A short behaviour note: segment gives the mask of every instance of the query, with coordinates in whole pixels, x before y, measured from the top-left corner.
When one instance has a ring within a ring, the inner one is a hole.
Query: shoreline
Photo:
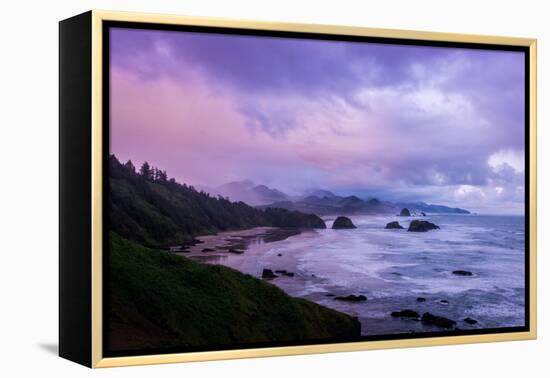
[[[478,235],[481,230],[478,222],[455,222],[472,217],[434,215],[433,218],[445,218],[442,229],[432,233],[414,235],[404,232],[382,229],[387,219],[382,216],[365,217],[357,222],[358,230],[307,229],[291,230],[263,227],[237,231],[231,231],[197,237],[202,242],[191,247],[189,252],[179,254],[204,263],[224,265],[274,284],[291,296],[305,299],[346,314],[358,317],[362,324],[362,335],[390,334],[439,331],[438,327],[400,318],[392,317],[390,313],[411,309],[421,314],[426,312],[455,320],[459,329],[471,329],[515,325],[512,313],[519,304],[515,300],[515,287],[499,280],[499,273],[478,263],[484,257],[472,251],[469,242],[463,245],[462,238]],[[517,254],[512,249],[496,244],[481,244],[476,247],[495,254],[512,264]],[[452,273],[460,269],[473,272],[473,277],[462,277]],[[353,296],[362,296],[369,298],[364,301],[353,301]],[[209,252],[201,252],[213,245],[222,247]],[[464,323],[466,318],[478,320],[477,324]],[[350,297],[351,300],[335,300],[335,297]],[[264,269],[269,269],[273,274],[262,275]],[[493,282],[502,287],[492,289]],[[440,248],[445,248],[449,253],[442,253]],[[330,221],[330,215],[323,220]],[[231,253],[230,248],[238,248]],[[455,243],[447,242],[457,239]],[[402,252],[409,250],[415,253]]]
[[[336,297],[345,297],[351,294],[357,294],[340,285],[331,284],[329,279],[311,274],[302,268],[303,255],[299,253],[284,252],[277,247],[273,248],[271,242],[287,242],[291,245],[293,237],[314,237],[319,230],[309,229],[285,229],[270,227],[257,227],[239,231],[228,231],[210,235],[196,236],[200,243],[190,246],[188,252],[176,252],[175,254],[186,257],[199,263],[223,265],[235,269],[244,274],[249,274],[256,278],[272,284],[276,286],[292,297],[304,299],[347,315],[360,318],[361,314],[356,307],[357,303],[337,300]],[[262,277],[263,269],[269,269],[274,273],[275,277]],[[379,286],[375,279],[368,283],[369,288],[375,288]],[[246,248],[241,252],[237,253],[231,249],[241,247],[246,244]],[[367,335],[362,325],[361,335]]]
[[[182,251],[174,251],[173,253],[194,259],[202,260],[200,262],[206,262],[211,258],[215,261],[220,255],[233,254],[244,254],[251,244],[265,243],[269,243],[286,240],[290,237],[301,234],[305,230],[301,229],[296,229],[272,227],[256,227],[247,229],[235,231],[227,231],[219,232],[215,234],[203,235],[195,237],[196,243],[186,246]]]

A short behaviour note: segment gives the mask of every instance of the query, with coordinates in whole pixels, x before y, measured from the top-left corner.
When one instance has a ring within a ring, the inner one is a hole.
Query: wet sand
[[[200,236],[196,238],[200,243],[187,247],[188,251],[175,253],[202,263],[219,264],[227,266],[248,274],[261,278],[262,272],[264,268],[275,270],[284,270],[292,272],[297,263],[291,255],[279,256],[273,254],[268,244],[284,240],[302,233],[300,229],[288,229],[269,227],[259,227],[245,230],[223,232],[213,235]],[[265,263],[266,256],[274,257],[276,263]]]
[[[244,254],[246,250],[248,256],[250,255],[249,250],[251,246],[280,241],[301,233],[299,229],[287,229],[271,227],[258,227],[250,229],[235,231],[222,232],[212,235],[200,236],[196,238],[196,244],[185,247],[185,251],[174,253],[185,256],[194,260],[206,263],[219,263],[231,256]]]

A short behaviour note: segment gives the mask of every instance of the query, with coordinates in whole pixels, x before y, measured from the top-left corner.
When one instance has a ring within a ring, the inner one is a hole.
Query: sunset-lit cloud
[[[524,187],[524,61],[522,53],[493,51],[236,36],[176,32],[111,29],[111,151],[124,160],[131,159],[138,164],[146,160],[166,170],[180,181],[203,186],[216,186],[229,181],[249,179],[293,194],[313,188],[323,188],[342,194],[356,194],[394,200],[416,200],[465,207],[484,212],[523,212]]]

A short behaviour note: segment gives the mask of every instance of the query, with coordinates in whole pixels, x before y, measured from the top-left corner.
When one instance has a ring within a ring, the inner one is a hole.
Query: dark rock
[[[424,324],[437,326],[443,328],[451,328],[455,326],[456,322],[453,320],[443,317],[434,315],[428,312],[422,315],[421,320]]]
[[[283,255],[280,253],[278,253],[277,256],[280,257]]]
[[[272,279],[277,277],[279,276],[275,275],[271,269],[263,269],[262,274],[262,278],[267,279]]]
[[[228,251],[228,252],[236,254],[240,254],[244,253],[244,250],[241,250],[233,248],[229,248]]]
[[[430,230],[439,229],[440,227],[432,223],[427,221],[417,220],[413,220],[410,224],[408,230],[410,232],[426,232]]]
[[[264,207],[263,210],[264,215],[270,219],[272,226],[276,227],[292,229],[301,228],[305,228],[326,229],[326,224],[319,216],[310,213],[308,214],[298,211],[293,211],[296,209],[288,210],[280,207],[272,207],[269,205],[268,207]],[[281,205],[283,203],[276,203],[277,206]]]
[[[216,249],[208,248],[204,248],[203,247],[202,252],[214,252],[215,250]]]
[[[335,220],[332,226],[332,229],[355,229],[356,227],[352,222],[350,218],[343,216],[338,216]]]
[[[423,297],[419,297],[415,300],[418,302],[426,302],[426,298]]]
[[[407,309],[405,310],[399,311],[395,311],[391,313],[392,318],[393,317],[410,318],[419,318],[420,316],[417,312],[412,310]]]
[[[466,318],[462,320],[464,321],[464,322],[468,324],[473,325],[478,323],[478,321],[469,317]]]
[[[411,216],[411,214],[408,208],[403,208],[400,213],[399,215],[402,216]]]
[[[421,212],[422,217],[423,216],[425,216],[427,215],[423,212]]]
[[[385,229],[401,229],[405,228],[401,226],[398,221],[393,221],[386,224]]]
[[[471,276],[473,275],[472,272],[463,270],[456,270],[452,272],[452,274],[462,276]]]
[[[336,295],[334,294],[328,293],[326,294],[325,295],[325,296],[329,297],[333,297]]]
[[[281,274],[289,277],[293,277],[294,275],[294,273],[293,272],[289,272],[285,270],[276,270],[275,273]]]
[[[353,302],[366,301],[368,298],[366,296],[362,295],[355,295],[351,294],[349,295],[344,297],[340,296],[334,298],[335,300],[348,301]]]
[[[443,305],[447,305],[449,304],[448,300],[442,299],[444,300],[439,300],[438,303]]]

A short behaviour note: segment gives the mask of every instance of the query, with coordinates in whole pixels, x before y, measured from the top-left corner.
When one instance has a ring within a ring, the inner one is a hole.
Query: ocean
[[[459,329],[477,329],[525,326],[525,218],[521,216],[431,214],[421,218],[439,225],[440,229],[422,233],[406,232],[407,225],[414,217],[409,218],[390,215],[360,215],[350,216],[357,229],[330,230],[334,217],[324,217],[328,228],[323,230],[309,230],[282,240],[265,242],[263,237],[248,237],[244,254],[210,254],[207,262],[225,265],[259,277],[264,269],[283,270],[294,273],[293,278],[283,275],[270,281],[292,296],[301,297],[357,317],[361,322],[363,335],[381,335],[438,331],[442,329],[414,320],[391,317],[391,312],[409,309],[422,314],[427,312],[455,320]],[[346,296],[350,294],[367,296],[368,300],[363,302],[348,302],[336,300],[334,296]],[[385,225],[391,221],[399,221],[405,230],[385,230]],[[461,276],[452,273],[457,270],[472,272],[472,276]],[[465,323],[464,318],[475,319],[476,324]],[[223,233],[214,243],[218,243],[220,237],[227,238],[229,233]],[[198,259],[204,255],[192,254]]]

